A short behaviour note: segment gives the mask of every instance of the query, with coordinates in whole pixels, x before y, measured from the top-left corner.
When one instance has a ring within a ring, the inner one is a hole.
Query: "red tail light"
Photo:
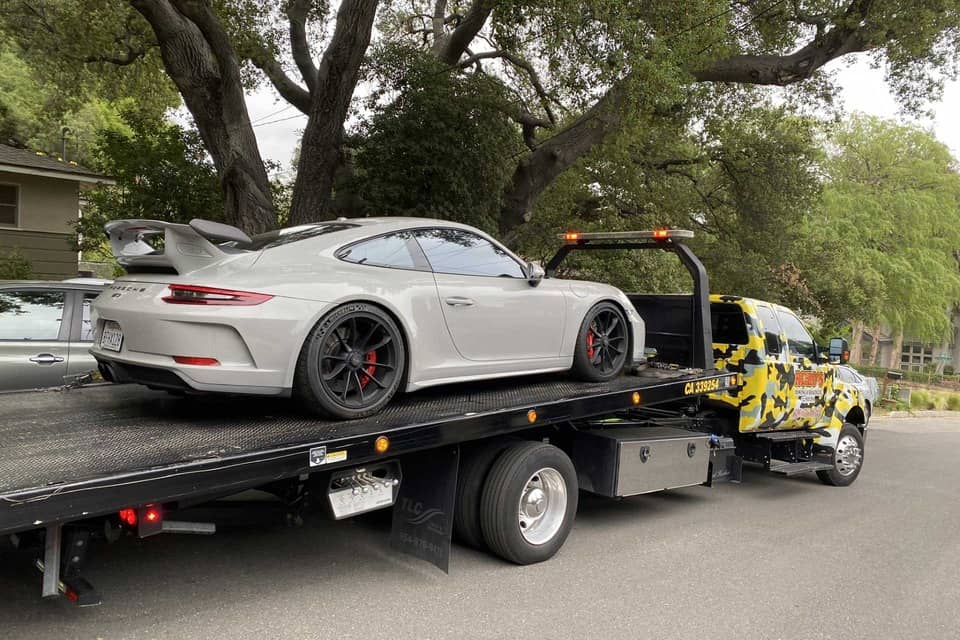
[[[218,366],[220,363],[216,358],[188,356],[173,356],[176,363],[181,364],[201,366]]]
[[[118,515],[120,520],[125,524],[130,527],[135,527],[137,524],[137,513],[135,509],[131,508],[126,508],[120,510]]]
[[[248,306],[257,305],[270,300],[273,296],[264,294],[191,285],[172,285],[168,287],[170,293],[162,298],[164,302],[174,304],[231,306]]]

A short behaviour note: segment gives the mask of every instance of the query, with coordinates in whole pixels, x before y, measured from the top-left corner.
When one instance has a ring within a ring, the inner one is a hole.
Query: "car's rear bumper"
[[[119,383],[139,383],[152,388],[190,392],[203,392],[257,395],[285,396],[290,394],[290,389],[274,384],[269,384],[270,377],[264,376],[265,385],[235,384],[237,377],[242,377],[245,382],[249,381],[251,372],[247,370],[240,372],[229,372],[216,367],[216,383],[196,379],[191,369],[210,369],[214,367],[186,367],[179,365],[175,367],[152,366],[108,357],[96,352],[95,356],[100,373],[108,381]]]

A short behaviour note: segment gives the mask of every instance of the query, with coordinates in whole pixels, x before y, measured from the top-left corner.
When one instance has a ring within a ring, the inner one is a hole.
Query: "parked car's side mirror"
[[[545,276],[545,272],[542,266],[536,262],[528,262],[526,266],[526,274],[529,284],[534,287],[538,286]]]
[[[836,337],[830,339],[829,348],[829,357],[830,361],[845,364],[849,361],[850,352],[847,340],[843,338]]]

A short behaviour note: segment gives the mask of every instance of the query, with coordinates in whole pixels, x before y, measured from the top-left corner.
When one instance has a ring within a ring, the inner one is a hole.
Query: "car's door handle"
[[[36,356],[29,359],[30,361],[40,365],[49,365],[62,362],[64,361],[64,358],[47,353],[41,353]]]
[[[449,297],[444,300],[448,305],[457,307],[458,306],[471,306],[475,304],[475,301],[472,299],[464,297]]]

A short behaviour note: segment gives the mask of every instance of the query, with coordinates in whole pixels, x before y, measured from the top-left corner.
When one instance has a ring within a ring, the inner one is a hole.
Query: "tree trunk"
[[[531,207],[539,195],[562,173],[601,143],[620,126],[626,101],[626,90],[623,83],[615,83],[592,107],[569,126],[541,143],[531,154],[520,161],[515,170],[510,184],[505,193],[499,221],[499,229],[502,239],[510,245],[515,239],[517,229],[529,219]]]
[[[870,358],[869,361],[870,366],[878,366],[878,357],[880,344],[881,326],[879,322],[873,329],[873,340],[871,344]]]
[[[328,218],[331,195],[335,176],[341,161],[341,147],[343,139],[343,126],[359,75],[359,69],[369,45],[378,2],[374,0],[344,0],[339,8],[334,34],[319,66],[315,90],[312,91],[307,124],[302,138],[297,177],[293,194],[290,216],[290,223],[295,225]]]
[[[862,343],[864,331],[864,325],[862,321],[856,320],[852,324],[852,332],[850,348],[850,362],[854,364],[860,364],[862,357]]]
[[[904,336],[903,331],[899,330],[896,335],[892,350],[889,357],[887,365],[889,369],[900,369],[903,348]]]
[[[238,58],[224,29],[208,4],[197,0],[131,0],[131,5],[147,19],[156,35],[166,70],[179,90],[217,169],[225,199],[227,221],[253,235],[273,228],[277,225],[269,182],[246,108]]]

